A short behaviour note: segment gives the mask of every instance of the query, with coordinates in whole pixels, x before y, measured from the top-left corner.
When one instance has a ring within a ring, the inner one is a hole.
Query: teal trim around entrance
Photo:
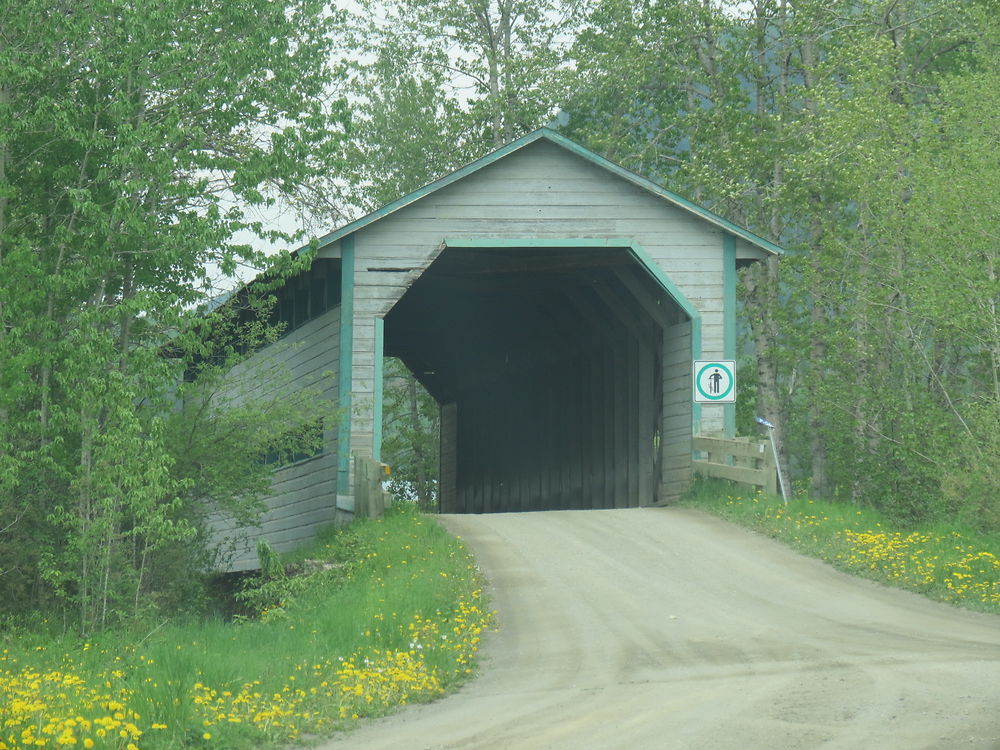
[[[353,383],[353,350],[355,243],[354,235],[348,235],[340,238],[342,259],[341,266],[341,313],[340,326],[339,379],[338,386],[340,418],[338,429],[337,487],[338,495],[350,495],[350,468],[352,391]]]
[[[373,396],[373,433],[372,456],[376,461],[381,461],[383,429],[383,406],[384,350],[384,318],[374,318],[374,353]]]
[[[736,360],[737,341],[736,332],[736,288],[737,284],[736,263],[736,237],[730,234],[723,234],[723,293],[724,337],[723,358],[729,360]],[[731,438],[735,437],[736,431],[736,404],[724,404],[723,408],[724,424],[724,437]]]

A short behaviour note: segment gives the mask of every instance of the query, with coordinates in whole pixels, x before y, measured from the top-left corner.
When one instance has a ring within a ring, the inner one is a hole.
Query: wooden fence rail
[[[724,479],[760,487],[770,494],[778,494],[777,470],[772,451],[767,441],[755,441],[748,438],[738,438],[730,439],[697,436],[692,439],[694,452],[703,454],[703,458],[698,458],[693,461],[693,470],[704,476]]]

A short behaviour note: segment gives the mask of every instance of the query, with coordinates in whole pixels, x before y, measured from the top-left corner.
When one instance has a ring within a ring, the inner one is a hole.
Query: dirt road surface
[[[486,640],[480,675],[455,695],[372,722],[327,744],[327,750],[610,750],[843,749],[1000,748],[1000,617],[961,611],[843,574],[756,535],[694,511],[677,508],[443,517],[446,526],[465,540],[487,577],[500,628]]]

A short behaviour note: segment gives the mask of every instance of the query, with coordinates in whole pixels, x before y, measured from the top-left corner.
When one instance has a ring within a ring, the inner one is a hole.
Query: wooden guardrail
[[[720,478],[760,487],[770,494],[778,494],[777,470],[773,454],[768,442],[741,438],[728,439],[713,437],[695,436],[693,440],[693,450],[705,456],[692,461],[694,471],[708,477]]]
[[[355,456],[354,513],[356,518],[381,518],[386,508],[391,502],[391,495],[383,487],[382,483],[390,474],[389,466],[369,458]]]

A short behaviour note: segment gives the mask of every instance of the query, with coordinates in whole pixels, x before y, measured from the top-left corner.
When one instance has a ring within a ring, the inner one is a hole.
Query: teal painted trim
[[[339,398],[340,420],[338,428],[338,460],[337,493],[341,495],[350,495],[350,461],[352,413],[353,360],[354,287],[355,265],[355,240],[353,235],[347,235],[340,239],[342,260],[341,267],[341,306],[339,368]]]
[[[381,461],[383,429],[383,406],[384,350],[384,318],[374,318],[374,359],[373,392],[373,435],[372,456],[377,461]]]
[[[546,248],[577,248],[608,247],[631,248],[635,243],[629,238],[554,238],[492,239],[446,238],[443,243],[445,247],[468,248],[519,248],[523,247]]]
[[[692,318],[691,323],[691,343],[692,375],[693,378],[693,362],[701,358],[702,354],[702,321],[700,315],[696,318]],[[692,434],[697,435],[701,433],[702,404],[695,402],[692,405]],[[693,402],[693,383],[691,389],[691,397]]]
[[[736,262],[736,237],[730,234],[723,234],[723,290],[724,312],[723,359],[735,360],[737,351],[736,328],[736,287],[737,283]],[[736,434],[736,404],[723,404],[724,437],[733,438]]]
[[[488,166],[514,152],[539,140],[546,140],[613,174],[685,211],[689,212],[767,252],[781,255],[785,252],[779,246],[668,190],[598,155],[550,129],[540,128],[461,168],[402,197],[353,222],[346,225],[320,238],[316,242],[299,249],[296,253],[327,246],[360,229]]]
[[[700,337],[701,315],[697,309],[686,297],[665,273],[661,267],[655,262],[637,242],[630,241],[628,246],[633,256],[661,286],[678,304],[692,321],[692,329],[696,324],[699,331],[699,342],[698,351],[700,354]]]

